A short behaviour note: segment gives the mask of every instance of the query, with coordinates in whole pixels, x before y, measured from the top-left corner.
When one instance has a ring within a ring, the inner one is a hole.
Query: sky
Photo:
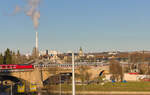
[[[41,15],[40,20],[40,24],[38,30],[35,30],[31,18],[25,15],[24,12],[17,13],[16,15],[8,15],[13,13],[16,5],[25,6],[26,4],[25,0],[2,0],[0,3],[0,52],[4,51],[7,47],[15,51],[15,50],[19,49],[23,53],[30,53],[35,45],[35,32],[38,31],[39,33],[39,47],[41,51],[47,49],[52,50],[56,50],[62,52],[66,52],[70,50],[77,51],[81,46],[85,52],[95,52],[110,51],[114,51],[118,50],[123,51],[150,50],[150,43],[149,45],[150,39],[150,0],[42,0],[39,8]]]

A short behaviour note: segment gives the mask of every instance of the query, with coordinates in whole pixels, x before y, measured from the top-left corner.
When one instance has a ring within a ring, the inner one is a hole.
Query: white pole
[[[61,95],[61,73],[60,75],[60,95]]]
[[[74,53],[72,53],[72,95],[75,95],[75,71],[74,68],[75,70],[74,65]]]
[[[11,86],[11,95],[13,95],[12,92],[12,83]]]

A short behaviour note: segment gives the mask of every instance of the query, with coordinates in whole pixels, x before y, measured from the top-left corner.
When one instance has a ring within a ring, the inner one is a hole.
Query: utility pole
[[[124,64],[122,62],[122,82],[124,79]]]
[[[60,74],[60,95],[61,95],[61,72]]]
[[[74,65],[74,60],[75,62],[74,57],[74,53],[72,51],[72,95],[75,95],[75,71],[74,68],[75,70]]]
[[[13,95],[13,86],[12,88],[13,84],[11,84],[11,95]]]

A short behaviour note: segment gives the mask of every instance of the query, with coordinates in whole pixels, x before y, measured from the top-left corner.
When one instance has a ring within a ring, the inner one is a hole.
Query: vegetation
[[[91,67],[85,66],[80,66],[79,70],[80,74],[79,75],[79,79],[81,80],[82,84],[85,82],[87,82],[87,84],[90,80],[92,74],[88,71],[90,68]]]
[[[114,80],[119,81],[123,81],[123,72],[121,64],[117,61],[113,60],[110,61],[110,67],[109,65],[110,69],[110,72],[112,75],[111,79]]]
[[[25,56],[20,54],[19,49],[16,54],[15,52],[14,52],[9,49],[5,49],[7,50],[5,51],[3,56],[3,54],[0,54],[0,64],[22,64],[28,61],[28,60]]]
[[[116,83],[112,83],[108,82],[110,83],[105,83],[104,85],[94,84],[84,85],[84,90],[83,88],[82,90],[83,86],[81,85],[76,85],[76,91],[136,91],[138,92],[143,91],[147,91],[147,93],[150,89],[150,82],[132,82],[122,83],[118,82]],[[61,86],[61,90],[64,91],[70,91],[72,90],[72,86],[71,88],[72,85],[68,85],[64,84]],[[56,91],[59,91],[60,88],[59,85],[55,85],[55,89],[52,90]]]
[[[2,54],[0,54],[0,64],[3,64],[4,62],[4,58]]]
[[[102,76],[98,76],[97,79],[97,84],[103,83],[105,78],[105,75],[100,75]]]

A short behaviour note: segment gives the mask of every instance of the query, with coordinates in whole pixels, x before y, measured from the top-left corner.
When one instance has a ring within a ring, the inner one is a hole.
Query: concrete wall
[[[139,80],[145,77],[145,75],[140,75],[136,74],[138,75],[125,73],[124,76],[124,80],[129,81],[141,81]],[[107,74],[106,77],[107,80],[110,80],[111,74]]]
[[[124,80],[131,81],[138,81],[138,76],[140,75],[137,75],[125,73],[124,76]]]

